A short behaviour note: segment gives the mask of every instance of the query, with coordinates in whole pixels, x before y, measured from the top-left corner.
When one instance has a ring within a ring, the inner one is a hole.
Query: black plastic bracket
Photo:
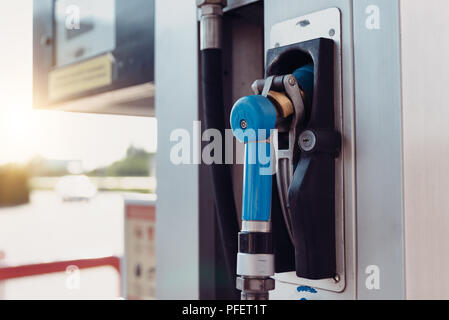
[[[313,63],[314,67],[314,87],[312,100],[308,97],[305,120],[297,130],[298,134],[295,152],[295,160],[299,158],[289,190],[288,203],[290,210],[296,273],[298,277],[314,280],[333,278],[337,274],[336,269],[335,210],[335,158],[339,155],[341,148],[341,137],[335,127],[334,92],[334,42],[329,39],[320,38],[287,46],[275,48],[268,51],[267,60],[266,77],[290,74],[302,66]],[[276,258],[282,261],[290,261],[285,255],[280,244],[285,241],[285,235],[276,234],[274,229],[274,244]],[[285,272],[288,266],[276,264],[277,272]],[[280,205],[274,202],[273,206]],[[274,208],[273,212],[279,211]]]

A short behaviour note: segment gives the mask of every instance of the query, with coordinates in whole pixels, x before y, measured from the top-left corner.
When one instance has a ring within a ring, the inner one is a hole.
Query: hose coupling
[[[227,4],[227,0],[197,0],[197,5],[200,10],[200,50],[211,49],[222,49],[222,23],[223,9]]]

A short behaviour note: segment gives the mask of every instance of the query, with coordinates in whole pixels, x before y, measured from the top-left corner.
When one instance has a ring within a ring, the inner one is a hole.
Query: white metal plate
[[[339,132],[343,132],[342,84],[341,27],[341,14],[339,8],[330,8],[325,10],[313,13],[289,20],[281,22],[273,26],[271,30],[270,44],[270,48],[278,47],[306,41],[318,38],[326,38],[334,40],[335,44],[335,117],[336,127]],[[338,282],[334,279],[314,280],[303,279],[297,277],[295,272],[281,273],[275,276],[276,280],[282,282],[336,292],[342,292],[345,288],[345,248],[344,225],[344,178],[343,153],[336,161],[336,188],[335,192],[336,206],[336,244],[337,266]]]

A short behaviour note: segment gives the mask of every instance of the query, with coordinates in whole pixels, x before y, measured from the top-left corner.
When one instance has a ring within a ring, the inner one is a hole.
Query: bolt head
[[[51,45],[53,41],[52,37],[48,35],[45,35],[41,37],[41,44],[46,46],[50,46]]]
[[[310,130],[306,130],[300,135],[299,140],[299,145],[302,150],[306,152],[312,152],[316,145],[316,138],[315,134],[311,131]]]
[[[241,129],[242,129],[244,130],[248,128],[248,124],[247,124],[246,120],[241,120],[240,125]]]
[[[223,15],[223,7],[215,4],[216,5],[206,5],[201,7],[201,16],[205,16],[212,15],[219,16]]]
[[[237,289],[242,291],[249,292],[267,292],[275,289],[275,280],[272,278],[261,278],[259,279],[255,278],[237,277],[236,281],[236,285]]]
[[[294,76],[290,76],[288,80],[289,85],[291,86],[295,86],[297,83],[297,82]]]

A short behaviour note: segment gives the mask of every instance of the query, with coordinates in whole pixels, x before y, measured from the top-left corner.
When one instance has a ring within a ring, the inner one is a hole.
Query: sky
[[[32,109],[32,0],[17,0],[15,1],[0,1],[0,11],[2,15],[0,21],[0,164],[12,162],[26,162],[34,155],[39,154],[46,158],[56,160],[81,160],[86,170],[106,165],[123,157],[129,145],[144,148],[148,151],[156,151],[157,121],[153,118],[147,118],[120,116],[83,114],[54,111],[38,111]]]

